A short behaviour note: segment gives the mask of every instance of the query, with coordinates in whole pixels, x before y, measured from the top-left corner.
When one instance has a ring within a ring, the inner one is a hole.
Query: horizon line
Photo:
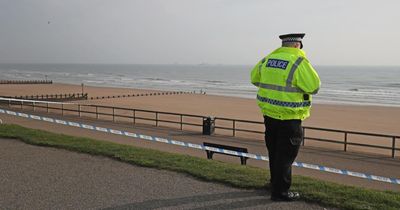
[[[15,64],[30,65],[39,65],[37,64],[46,65],[159,65],[159,66],[163,65],[167,65],[196,66],[251,66],[256,64],[230,64],[212,63],[208,63],[204,62],[200,63],[152,63],[154,64],[146,63],[91,63],[87,62],[87,63],[57,62],[0,62],[0,65],[11,65]],[[375,65],[355,64],[343,64],[339,65],[331,64],[315,64],[312,66],[324,66],[335,67],[333,66],[342,67],[400,67],[400,63],[399,65],[378,65],[380,64]]]

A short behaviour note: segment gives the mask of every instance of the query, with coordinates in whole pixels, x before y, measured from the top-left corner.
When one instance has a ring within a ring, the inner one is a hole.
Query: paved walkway
[[[348,170],[386,177],[396,178],[400,178],[400,161],[386,156],[379,156],[325,149],[318,149],[306,146],[301,148],[297,161]],[[34,113],[42,116],[46,116],[105,127],[133,132],[143,134],[201,144],[205,141],[247,147],[250,153],[266,155],[266,149],[263,141],[251,139],[217,136],[204,136],[197,132],[181,131],[177,129],[139,125],[134,126],[120,123],[114,123],[107,121],[100,121],[93,119],[88,119],[47,114],[45,113]],[[2,114],[0,114],[0,118],[6,123],[13,123],[32,128],[42,129],[57,133],[61,133],[69,135],[82,136],[124,144],[132,145],[140,147],[151,148],[163,151],[185,154],[205,158],[206,156],[204,151],[160,143],[134,139],[127,137],[95,131],[29,119]],[[400,191],[400,185],[386,183],[324,172],[294,167],[293,173],[312,177],[333,182],[382,190],[387,190]],[[239,158],[223,155],[215,154],[214,159],[230,162],[240,163]],[[268,162],[249,159],[247,164],[259,167],[267,168]]]
[[[196,180],[194,178],[173,172],[138,167],[107,158],[76,153],[54,148],[32,146],[16,140],[0,139],[0,209],[235,209],[314,209],[325,209],[317,205],[300,202],[287,203],[277,202],[271,202],[267,193],[262,191],[253,191],[237,189],[218,184]]]

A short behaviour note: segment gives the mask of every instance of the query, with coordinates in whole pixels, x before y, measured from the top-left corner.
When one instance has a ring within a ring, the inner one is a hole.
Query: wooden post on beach
[[[61,104],[62,116],[64,115],[64,106],[63,105],[65,104]]]
[[[180,130],[183,130],[183,116],[181,113],[180,118]]]
[[[396,157],[395,156],[395,148],[396,150],[395,144],[396,138],[394,135],[392,138],[392,158]]]
[[[346,153],[347,149],[347,132],[344,132],[344,150]]]
[[[235,120],[231,121],[233,122],[233,136],[235,136],[235,127],[236,121]]]
[[[115,108],[114,107],[112,108],[113,114],[112,113],[113,118],[113,122],[115,122]]]
[[[133,124],[137,123],[136,122],[136,112],[134,108],[133,113]]]
[[[78,109],[79,117],[81,117],[81,106],[82,105],[78,104]]]

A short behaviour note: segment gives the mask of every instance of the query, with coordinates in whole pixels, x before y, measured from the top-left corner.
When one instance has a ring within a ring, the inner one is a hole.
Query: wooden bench
[[[226,145],[217,144],[205,142],[203,142],[203,145],[206,146],[216,148],[229,150],[238,152],[247,153],[249,153],[248,152],[247,148],[238,147]],[[210,159],[212,159],[214,153],[216,153],[233,156],[238,157],[241,159],[241,163],[242,165],[246,165],[246,160],[247,162],[248,157],[237,156],[232,154],[228,154],[215,151],[213,151],[205,149],[207,154],[207,158]]]

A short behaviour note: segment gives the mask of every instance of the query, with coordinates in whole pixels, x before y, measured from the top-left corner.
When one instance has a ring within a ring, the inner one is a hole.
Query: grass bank
[[[200,179],[210,181],[222,183],[236,187],[251,189],[264,189],[269,187],[265,185],[269,175],[266,170],[254,167],[209,160],[190,156],[170,153],[107,142],[95,140],[87,138],[69,136],[51,133],[44,131],[30,129],[15,125],[0,125],[0,137],[18,139],[29,144],[53,147],[65,149],[73,151],[109,157],[136,165],[180,172],[188,174]],[[301,176],[293,176],[293,182],[292,189],[301,193],[303,200],[331,207],[335,207],[343,209],[400,209],[400,193],[388,191],[380,191],[348,186],[322,181]]]

